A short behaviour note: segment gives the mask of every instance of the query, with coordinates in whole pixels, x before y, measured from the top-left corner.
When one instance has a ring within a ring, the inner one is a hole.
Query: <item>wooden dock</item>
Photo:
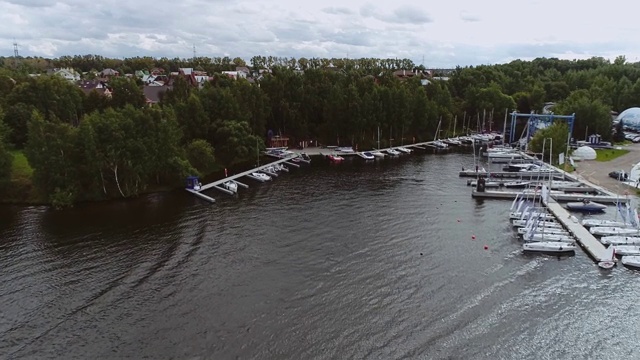
[[[552,197],[550,197],[546,204],[548,209],[565,228],[573,235],[584,250],[597,262],[605,261],[609,261],[612,259],[607,259],[606,247],[599,241],[584,227],[580,223],[580,222],[565,209]]]
[[[622,198],[617,196],[605,195],[581,194],[551,194],[558,201],[568,202],[573,201],[581,201],[586,199],[597,202],[615,204],[618,202],[624,203],[630,200],[627,198]],[[513,200],[517,195],[522,193],[522,190],[487,190],[480,192],[474,188],[472,191],[472,198],[497,199]]]

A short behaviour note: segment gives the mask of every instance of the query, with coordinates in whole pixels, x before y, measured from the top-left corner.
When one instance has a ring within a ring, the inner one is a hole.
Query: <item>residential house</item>
[[[120,74],[119,72],[110,68],[108,68],[103,70],[98,74],[100,78],[110,79],[110,78],[119,76]]]
[[[153,75],[157,76],[160,75],[164,75],[165,71],[164,69],[157,67],[152,69],[151,68],[150,74]]]
[[[184,77],[190,85],[195,87],[202,88],[206,82],[210,81],[211,79],[206,72],[202,71],[195,70],[192,68],[180,68],[177,74],[175,74],[176,77]],[[174,76],[174,72],[170,75]]]
[[[235,80],[242,78],[245,79],[247,78],[247,74],[245,72],[241,71],[222,71],[222,75],[223,74]]]
[[[77,83],[80,88],[84,93],[88,95],[91,91],[95,91],[106,96],[111,96],[111,90],[106,82],[101,80],[82,80]]]
[[[241,72],[245,74],[244,78],[247,78],[251,76],[251,71],[248,67],[244,66],[237,66],[235,70],[238,72]]]
[[[145,85],[143,88],[143,92],[145,96],[147,105],[152,106],[158,103],[161,99],[165,91],[172,89],[170,86],[159,86]]]
[[[81,76],[78,72],[71,68],[57,68],[55,69],[51,69],[46,72],[49,73],[47,74],[60,76],[68,80],[73,82],[81,80]]]

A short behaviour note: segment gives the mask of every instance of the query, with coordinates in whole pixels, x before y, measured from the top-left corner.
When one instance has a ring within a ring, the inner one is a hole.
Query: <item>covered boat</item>
[[[564,243],[566,242],[548,241],[543,242],[535,242],[527,243],[523,244],[523,252],[539,252],[543,253],[566,254],[575,253],[576,246],[572,244]]]
[[[607,207],[606,205],[591,201],[586,199],[579,202],[571,202],[567,203],[566,207],[570,210],[576,211],[593,212],[600,212],[604,211]]]
[[[622,256],[640,256],[640,246],[634,245],[617,245],[613,246],[615,253],[616,254]]]
[[[524,241],[529,242],[546,242],[548,241],[569,243],[574,244],[575,240],[572,236],[560,234],[538,233],[527,233],[522,236]]]
[[[585,219],[581,221],[581,223],[584,227],[626,227],[625,223],[620,221],[603,219]]]
[[[640,256],[628,256],[628,255],[622,257],[621,261],[623,265],[632,268],[636,269],[640,269]]]
[[[555,221],[543,220],[545,221],[539,221],[538,224],[539,227],[552,228],[562,228],[562,224],[559,223]],[[530,220],[520,219],[516,219],[512,221],[512,225],[515,227],[526,227],[528,223],[528,221],[532,221]]]
[[[640,237],[618,236],[602,236],[604,237],[600,238],[600,242],[605,245],[640,245]]]
[[[591,227],[589,230],[590,233],[594,235],[603,236],[615,235],[622,236],[631,236],[640,235],[640,229],[629,228],[615,227]]]
[[[234,193],[237,193],[238,187],[237,183],[231,180],[223,183],[224,188]]]

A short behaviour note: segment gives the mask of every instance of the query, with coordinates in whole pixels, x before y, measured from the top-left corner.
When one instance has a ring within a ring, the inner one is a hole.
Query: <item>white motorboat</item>
[[[605,245],[640,245],[640,237],[617,236],[604,236],[600,238],[600,242]]]
[[[262,181],[267,181],[271,180],[271,177],[269,175],[259,172],[254,172],[250,174],[252,175],[252,176]]]
[[[431,144],[437,148],[444,149],[448,148],[448,145],[442,141],[440,140],[434,140]]]
[[[603,236],[615,235],[622,236],[636,236],[636,235],[640,236],[640,229],[629,228],[615,227],[591,227],[589,230],[590,233],[594,235]]]
[[[412,151],[412,150],[401,146],[401,147],[394,148],[396,149],[396,150],[406,154],[410,154]]]
[[[371,151],[371,153],[374,157],[383,158],[386,156],[385,154],[377,150],[373,151]]]
[[[613,246],[615,253],[616,254],[622,256],[640,256],[640,246],[634,245],[617,245]]]
[[[454,138],[450,138],[448,139],[444,139],[443,142],[450,146],[458,146],[462,145],[462,142],[459,140]]]
[[[539,221],[538,223],[538,227],[553,228],[562,228],[562,224],[559,223],[555,221],[551,221],[548,220],[544,221]],[[514,219],[511,224],[515,227],[526,227],[529,222],[527,221],[529,220],[521,219]]]
[[[575,252],[576,246],[565,242],[551,241],[546,241],[542,242],[532,242],[523,244],[523,251],[528,252],[554,253],[556,254],[571,253]]]
[[[238,187],[237,183],[231,180],[223,183],[223,187],[230,191],[234,193],[237,193],[238,189]]]
[[[400,152],[394,149],[390,149],[392,148],[386,150],[387,154],[388,154],[392,156],[396,156],[400,155]]]
[[[628,256],[622,256],[621,263],[625,266],[636,269],[640,269],[640,256],[630,256],[626,255]]]
[[[530,165],[533,165],[530,163],[521,163],[517,164],[509,164],[502,169],[509,172],[517,172],[523,169],[527,169]]]
[[[614,247],[611,246],[606,249],[606,255],[604,259],[598,262],[598,265],[600,268],[608,270],[613,268],[616,264],[615,253]]]
[[[504,187],[509,188],[524,188],[529,186],[533,183],[530,181],[511,181],[503,183]]]
[[[485,181],[485,188],[494,187],[501,187],[503,184],[501,182],[495,181]],[[477,186],[477,180],[468,180],[467,183],[468,186],[473,186],[473,187]]]
[[[537,228],[533,230],[533,233],[557,234],[568,235],[570,234],[563,228],[561,227],[546,227],[542,228],[542,225],[538,224]],[[528,232],[532,230],[531,229],[526,227],[519,227],[516,232],[520,235],[524,235]]]
[[[536,233],[530,233],[522,236],[523,240],[527,242],[553,241],[556,242],[574,243],[575,239],[572,236],[560,234]]]
[[[289,172],[289,171],[288,167],[283,164],[275,164],[274,167],[276,171],[280,171]]]
[[[588,200],[584,200],[580,202],[570,202],[566,204],[567,209],[575,211],[594,212],[600,212],[604,211],[607,207],[606,205],[595,202]]]
[[[357,155],[366,160],[373,160],[375,158],[373,154],[371,154],[371,152],[366,151],[364,152],[358,152]]]
[[[584,227],[625,227],[628,225],[623,222],[613,220],[599,219],[585,219],[581,221],[581,223]]]

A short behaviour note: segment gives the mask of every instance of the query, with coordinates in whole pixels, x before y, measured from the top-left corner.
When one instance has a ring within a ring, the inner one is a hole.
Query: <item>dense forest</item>
[[[32,58],[0,58],[0,193],[6,201],[40,201],[60,206],[115,197],[129,197],[164,186],[178,186],[188,174],[206,175],[218,168],[255,160],[256,153],[265,147],[267,131],[287,135],[292,141],[314,140],[327,145],[357,145],[361,149],[375,147],[379,131],[382,144],[430,140],[434,138],[438,122],[442,119],[443,136],[453,135],[454,120],[458,134],[476,129],[480,116],[500,130],[506,109],[523,113],[539,112],[545,102],[556,102],[555,114],[577,114],[573,137],[583,138],[586,131],[600,134],[606,139],[611,137],[611,111],[620,111],[640,104],[640,63],[627,63],[622,56],[611,62],[601,58],[572,61],[542,58],[499,65],[455,68],[444,80],[405,59],[296,59],[255,56],[248,65],[240,58],[155,59],[146,57],[120,60],[88,55],[54,59]],[[76,84],[57,76],[45,76],[46,69],[70,67],[92,79],[101,69],[112,68],[124,74],[158,67],[172,73],[181,68],[192,68],[207,72],[212,78],[200,90],[178,76],[156,105],[147,105],[140,79],[123,77],[109,79],[110,97],[94,91],[87,94]],[[220,72],[234,70],[237,66],[246,66],[255,71],[270,69],[251,81],[231,79]],[[395,70],[406,70],[413,76],[397,76]]]

